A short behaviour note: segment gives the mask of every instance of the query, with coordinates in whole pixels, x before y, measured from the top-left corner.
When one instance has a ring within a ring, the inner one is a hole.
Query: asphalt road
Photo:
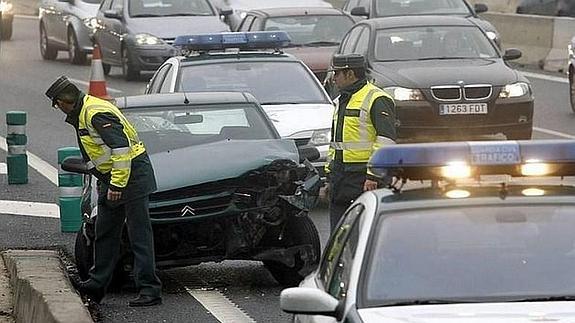
[[[224,262],[162,271],[161,276],[164,283],[164,306],[146,309],[131,309],[126,306],[127,300],[136,295],[129,291],[112,293],[98,309],[102,322],[220,322],[217,318],[208,312],[197,299],[191,296],[189,290],[218,292],[226,297],[256,322],[288,322],[290,317],[279,310],[278,299],[281,289],[260,263],[242,262]],[[0,49],[0,130],[0,136],[5,137],[5,111],[20,110],[28,112],[28,151],[57,168],[57,148],[76,145],[73,129],[63,122],[64,116],[61,112],[53,110],[44,94],[47,87],[60,75],[66,75],[72,79],[88,82],[90,73],[90,65],[76,66],[68,64],[66,53],[61,52],[56,61],[43,61],[40,55],[38,45],[38,20],[17,18],[14,23],[14,36],[12,41],[2,43]],[[574,115],[569,107],[568,84],[538,78],[531,78],[536,100],[534,138],[575,138]],[[49,248],[60,247],[72,254],[74,235],[60,232],[58,220],[53,218],[2,215],[0,221],[0,249],[13,248]],[[8,186],[4,175],[0,175],[0,200],[11,200],[53,203],[57,202],[57,187],[37,171],[30,173],[30,184],[18,186]],[[140,81],[128,83],[122,80],[119,68],[113,68],[107,82],[113,96],[137,94],[143,93],[148,75],[144,75]],[[325,209],[319,208],[311,214],[321,233],[323,243],[327,238],[327,217]],[[0,160],[4,162],[5,152],[0,149]]]

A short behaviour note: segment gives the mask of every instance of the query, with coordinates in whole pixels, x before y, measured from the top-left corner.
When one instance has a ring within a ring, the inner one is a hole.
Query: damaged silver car
[[[280,284],[290,286],[297,285],[303,277],[315,269],[320,258],[320,242],[318,232],[307,212],[316,202],[321,182],[316,170],[309,161],[320,157],[315,147],[297,147],[293,140],[281,139],[275,128],[253,96],[247,93],[233,92],[213,92],[209,93],[178,93],[125,97],[117,100],[125,115],[136,128],[149,154],[154,167],[158,189],[150,198],[150,213],[154,234],[156,261],[159,268],[193,265],[209,261],[238,260],[261,261]],[[83,204],[84,221],[76,242],[75,256],[80,276],[85,279],[92,264],[94,228],[96,213],[95,179],[86,174]],[[129,247],[128,236],[125,231],[122,248],[122,253],[113,284],[117,285],[128,277],[133,261]],[[77,161],[70,158],[64,161],[62,166],[65,170],[80,172]]]

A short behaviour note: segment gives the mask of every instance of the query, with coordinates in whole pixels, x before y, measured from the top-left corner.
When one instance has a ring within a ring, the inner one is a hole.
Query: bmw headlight
[[[135,37],[137,46],[138,45],[158,45],[165,44],[163,40],[155,36],[148,34],[137,34]]]
[[[500,98],[511,98],[524,96],[530,92],[530,88],[528,84],[524,82],[516,82],[518,83],[510,84],[504,86],[499,95]]]
[[[329,144],[331,140],[331,129],[327,128],[328,129],[319,129],[314,131],[310,140],[309,143],[316,146],[325,145]]]
[[[0,1],[0,11],[5,12],[10,12],[13,8],[13,4],[5,1]]]
[[[387,92],[387,93],[391,95],[394,100],[399,101],[420,101],[424,100],[424,97],[420,90],[416,89],[411,89],[400,87],[387,87],[383,89]]]
[[[91,30],[95,30],[98,26],[98,22],[97,18],[93,17],[89,18],[87,18],[83,19],[83,22],[86,27]]]

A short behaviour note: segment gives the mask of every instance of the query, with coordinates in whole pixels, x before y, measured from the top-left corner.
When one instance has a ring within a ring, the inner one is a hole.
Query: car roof
[[[165,106],[178,106],[192,104],[192,105],[215,104],[222,104],[220,103],[233,104],[250,103],[259,104],[252,94],[245,92],[188,92],[184,93],[180,92],[178,93],[163,93],[129,96],[116,98],[116,105],[121,108],[139,108],[152,107],[160,105]]]
[[[269,17],[290,16],[317,15],[343,15],[347,16],[349,15],[339,9],[334,8],[320,7],[291,7],[287,8],[268,8],[252,10],[247,13],[251,13]]]
[[[292,55],[279,51],[273,51],[275,52],[267,51],[228,51],[224,52],[220,51],[213,51],[207,52],[180,57],[180,63],[191,63],[199,61],[216,60],[224,60],[237,61],[237,59],[259,61],[263,60],[286,61],[300,62],[301,61]]]
[[[434,16],[425,15],[421,16],[400,16],[376,18],[363,20],[359,23],[370,25],[377,29],[384,28],[408,27],[429,26],[442,26],[446,25],[455,26],[477,26],[472,21],[464,17],[456,16]]]

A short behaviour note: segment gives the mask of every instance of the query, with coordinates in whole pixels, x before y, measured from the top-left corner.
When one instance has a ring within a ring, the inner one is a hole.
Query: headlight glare
[[[517,82],[519,83],[509,84],[505,86],[504,86],[499,95],[500,98],[507,98],[520,97],[525,95],[529,93],[530,89],[528,84],[523,82]]]
[[[12,3],[6,2],[5,1],[1,1],[0,4],[0,11],[4,12],[8,12],[11,11],[13,7]]]
[[[309,143],[316,146],[329,144],[331,139],[331,129],[320,129],[314,131],[311,138]]]
[[[98,23],[97,18],[93,17],[89,18],[87,18],[83,19],[83,22],[86,27],[90,29],[95,29],[98,27]]]
[[[495,41],[497,38],[497,34],[495,32],[491,31],[487,31],[486,34],[490,40]]]
[[[394,100],[401,101],[420,101],[424,100],[424,98],[420,90],[416,89],[411,89],[400,87],[388,87],[383,89],[392,96]]]
[[[137,45],[159,45],[164,43],[165,42],[161,39],[155,36],[148,34],[138,34],[134,37],[136,37],[136,41]]]

